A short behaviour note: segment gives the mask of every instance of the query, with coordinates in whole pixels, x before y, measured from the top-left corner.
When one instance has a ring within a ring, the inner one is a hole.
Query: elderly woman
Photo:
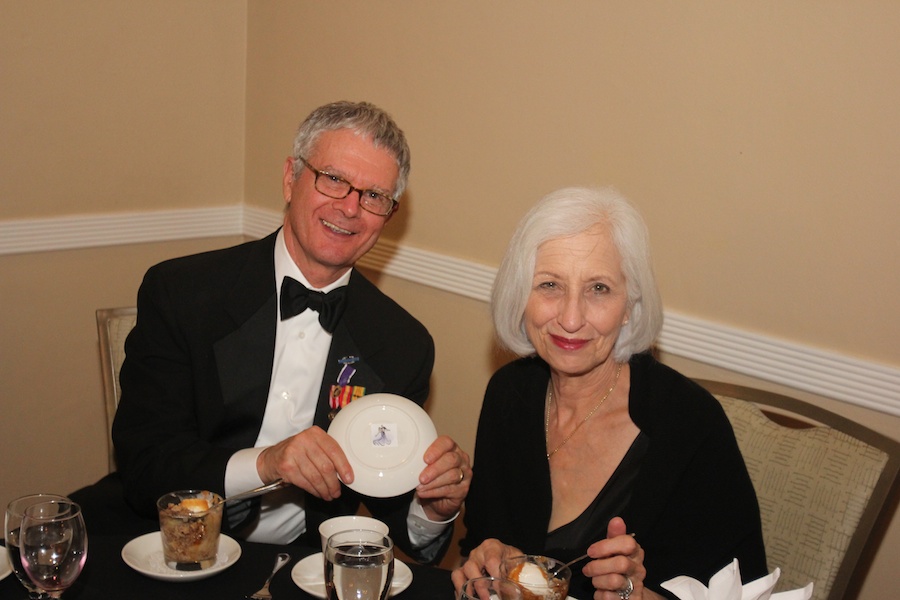
[[[657,361],[647,352],[662,326],[662,308],[652,271],[647,230],[637,211],[614,191],[574,188],[556,191],[539,202],[520,223],[499,269],[492,297],[492,314],[500,344],[522,357],[498,370],[487,387],[477,433],[473,479],[466,505],[466,535],[461,544],[466,562],[452,574],[455,586],[485,571],[497,576],[502,557],[515,553],[541,554],[567,562],[587,552],[590,557],[573,566],[571,597],[643,600],[667,595],[659,584],[681,574],[703,581],[738,557],[745,581],[767,574],[757,499],[729,423],[718,402],[700,386]]]

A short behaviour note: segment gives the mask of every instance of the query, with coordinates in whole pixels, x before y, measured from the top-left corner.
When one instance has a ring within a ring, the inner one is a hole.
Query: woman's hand
[[[472,551],[463,565],[453,571],[451,577],[457,593],[468,579],[486,575],[500,577],[500,565],[506,557],[524,554],[519,549],[502,543],[496,539],[487,539]]]
[[[607,539],[592,544],[588,549],[588,553],[592,560],[581,570],[585,576],[590,577],[595,590],[593,598],[597,600],[646,600],[660,598],[657,594],[644,589],[643,582],[647,573],[643,565],[644,555],[643,549],[633,536],[627,533],[625,522],[619,517],[614,517],[608,525]]]

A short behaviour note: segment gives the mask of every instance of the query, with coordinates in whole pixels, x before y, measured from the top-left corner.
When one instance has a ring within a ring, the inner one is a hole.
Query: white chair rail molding
[[[900,369],[745,331],[666,310],[664,327],[658,345],[664,352],[895,416],[900,416]],[[0,222],[0,255],[234,235],[262,237],[281,225],[282,213],[242,204],[221,207],[69,216],[35,219],[8,220]],[[400,244],[383,239],[359,264],[386,274],[478,300],[488,302],[496,268]]]

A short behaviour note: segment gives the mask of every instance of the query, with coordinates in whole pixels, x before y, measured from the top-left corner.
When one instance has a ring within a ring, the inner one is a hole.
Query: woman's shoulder
[[[549,366],[541,359],[535,356],[530,356],[516,359],[502,366],[492,375],[489,385],[501,385],[505,387],[513,386],[517,388],[530,388],[537,384],[545,385],[549,377]]]
[[[520,452],[532,453],[535,441],[544,438],[544,410],[547,385],[550,376],[547,364],[539,358],[521,358],[512,361],[497,370],[488,382],[480,412],[477,447],[504,447],[508,453],[513,448],[518,448]]]
[[[633,356],[630,363],[631,369],[631,400],[632,410],[641,413],[649,412],[657,416],[668,418],[674,416],[681,418],[688,416],[692,419],[704,418],[717,419],[724,417],[724,412],[719,403],[707,390],[691,379],[671,367],[660,362],[648,353]]]
[[[533,404],[543,406],[543,400],[549,378],[549,367],[544,361],[536,357],[526,357],[517,359],[499,368],[489,380],[485,394],[483,410],[489,410],[494,409],[502,412],[511,407],[517,411]]]

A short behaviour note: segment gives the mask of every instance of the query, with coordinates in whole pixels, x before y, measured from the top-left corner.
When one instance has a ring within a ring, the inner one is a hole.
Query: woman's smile
[[[587,340],[574,338],[569,338],[552,334],[550,336],[556,346],[563,350],[574,351],[579,350],[586,346],[588,342]]]

